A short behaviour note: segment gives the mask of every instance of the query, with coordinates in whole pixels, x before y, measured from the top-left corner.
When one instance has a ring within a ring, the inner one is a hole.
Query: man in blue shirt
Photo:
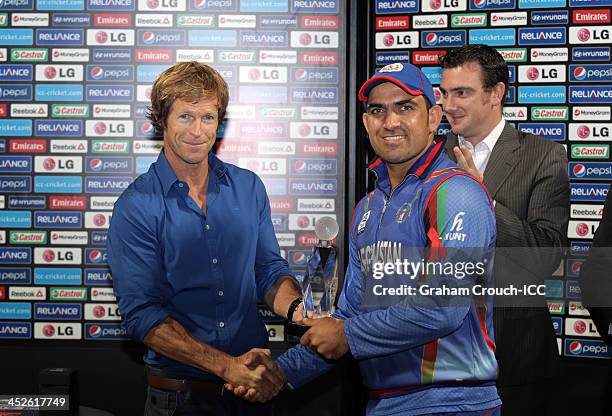
[[[372,146],[379,157],[370,167],[377,179],[376,188],[357,204],[349,232],[349,263],[338,309],[332,317],[304,321],[310,328],[301,339],[301,344],[279,357],[278,362],[292,387],[298,388],[331,368],[337,359],[349,354],[359,361],[364,383],[369,392],[367,415],[496,415],[500,403],[495,384],[497,366],[494,353],[491,296],[478,294],[491,285],[489,254],[495,243],[495,221],[491,202],[482,184],[462,170],[445,155],[443,141],[433,139],[443,112],[436,104],[432,86],[423,73],[413,65],[397,63],[380,68],[360,89],[359,99],[367,105],[363,120]],[[427,290],[467,290],[468,295],[454,296],[427,295]],[[404,261],[413,266],[433,265],[411,275]],[[234,393],[249,398],[249,391],[237,386]],[[444,265],[445,273],[436,272],[437,264]]]
[[[223,381],[258,389],[255,401],[265,401],[277,393],[286,381],[266,349],[268,334],[258,314],[257,301],[262,299],[276,314],[298,318],[302,313],[295,310],[300,296],[299,288],[279,250],[271,220],[269,203],[263,183],[254,173],[223,162],[210,152],[228,103],[227,84],[213,68],[194,62],[176,64],[162,73],[153,85],[149,118],[159,131],[163,131],[164,149],[148,172],[137,178],[116,202],[109,232],[109,263],[112,271],[114,288],[124,325],[132,338],[147,345],[149,349],[146,356],[148,391],[145,415],[170,414],[175,410],[181,414],[267,414],[269,406],[252,404],[223,393]]]

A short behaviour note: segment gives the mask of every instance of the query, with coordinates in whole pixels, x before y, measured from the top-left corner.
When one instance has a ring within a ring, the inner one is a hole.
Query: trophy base
[[[290,335],[296,337],[301,338],[301,336],[305,334],[309,328],[307,326],[299,324],[292,322],[285,322],[285,331],[287,335]]]

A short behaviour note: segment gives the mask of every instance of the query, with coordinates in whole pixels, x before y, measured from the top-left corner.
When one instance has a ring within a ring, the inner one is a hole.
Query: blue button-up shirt
[[[262,182],[254,173],[220,161],[214,154],[209,154],[209,177],[205,215],[190,196],[188,184],[179,180],[162,152],[149,171],[136,179],[119,198],[115,204],[109,232],[108,251],[114,289],[124,325],[132,338],[141,342],[150,330],[169,317],[179,322],[198,340],[234,356],[242,354],[252,348],[267,346],[268,334],[258,314],[257,303],[281,276],[291,274],[287,263],[281,256],[271,220],[269,201]],[[147,364],[185,376],[206,378],[210,375],[149,350],[144,360]]]

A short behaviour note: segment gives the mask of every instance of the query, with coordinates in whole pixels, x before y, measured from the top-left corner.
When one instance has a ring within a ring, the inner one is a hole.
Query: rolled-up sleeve
[[[255,262],[255,274],[258,298],[263,301],[265,295],[281,276],[292,276],[292,275],[286,260],[280,256],[280,250],[271,219],[271,211],[265,187],[259,178],[255,176],[255,189],[259,215],[258,235]]]
[[[108,238],[108,262],[111,269],[114,291],[122,318],[123,324],[131,338],[137,341],[142,342],[148,332],[170,315],[163,307],[161,282],[163,269],[161,249],[156,234],[156,219],[152,216],[146,214],[142,209],[151,201],[146,201],[134,192],[123,194],[115,204],[111,221]]]

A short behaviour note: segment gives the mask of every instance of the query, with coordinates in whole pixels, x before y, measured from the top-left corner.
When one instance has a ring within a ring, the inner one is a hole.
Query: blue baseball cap
[[[429,102],[432,106],[436,105],[436,101],[432,85],[428,79],[419,68],[407,63],[392,63],[377,70],[374,75],[365,82],[360,89],[358,94],[358,98],[362,103],[367,103],[370,91],[376,86],[385,82],[390,82],[396,85],[409,94],[414,96],[423,95]]]

